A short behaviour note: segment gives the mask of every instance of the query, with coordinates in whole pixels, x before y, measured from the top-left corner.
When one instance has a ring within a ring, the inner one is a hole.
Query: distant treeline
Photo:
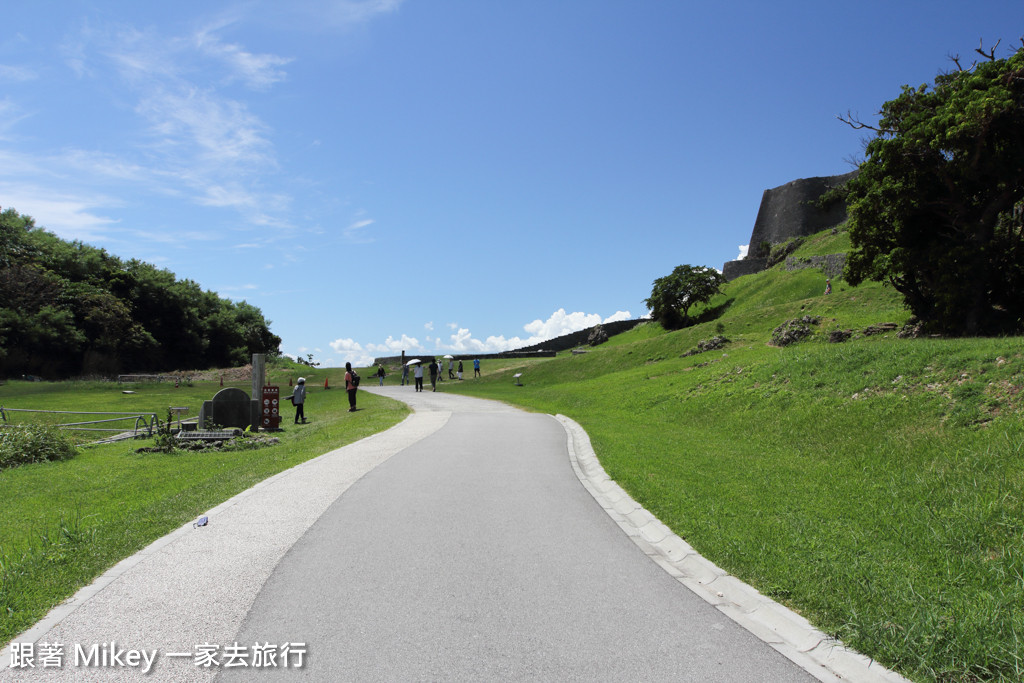
[[[0,377],[17,377],[27,373],[53,379],[84,375],[112,375],[118,373],[235,366],[247,363],[253,353],[279,354],[280,338],[272,333],[260,309],[245,302],[235,303],[203,289],[191,280],[177,280],[173,273],[134,259],[126,261],[78,241],[68,242],[34,225],[34,220],[9,208],[0,212]]]

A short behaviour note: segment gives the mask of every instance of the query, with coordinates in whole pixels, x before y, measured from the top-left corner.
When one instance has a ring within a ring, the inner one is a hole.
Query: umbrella
[[[442,357],[445,359],[451,359],[455,358],[451,355],[446,355]]]
[[[421,363],[423,362],[419,359],[412,359],[405,364],[408,366]]]

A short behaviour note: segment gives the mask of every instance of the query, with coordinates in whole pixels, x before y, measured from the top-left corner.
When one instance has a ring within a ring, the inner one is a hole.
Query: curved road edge
[[[567,433],[567,444],[572,467],[583,485],[607,513],[644,553],[677,580],[731,619],[818,679],[831,682],[852,681],[859,683],[909,683],[907,679],[813,627],[805,618],[762,594],[701,556],[696,550],[638,503],[607,474],[595,454],[586,431],[572,419],[560,414],[555,416]]]

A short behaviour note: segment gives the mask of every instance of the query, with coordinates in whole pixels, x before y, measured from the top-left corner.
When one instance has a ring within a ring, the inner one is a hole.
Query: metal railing
[[[155,431],[159,429],[160,423],[156,413],[131,412],[107,412],[65,411],[6,408],[0,405],[0,427],[17,427],[25,425],[10,424],[9,413],[28,413],[58,415],[69,415],[120,416],[87,421],[59,423],[51,425],[61,429],[91,432],[107,432],[124,433],[129,431],[129,427],[94,427],[85,425],[107,424],[129,420],[134,420],[134,425],[130,430],[132,436],[137,437],[142,432],[148,437],[152,437]]]

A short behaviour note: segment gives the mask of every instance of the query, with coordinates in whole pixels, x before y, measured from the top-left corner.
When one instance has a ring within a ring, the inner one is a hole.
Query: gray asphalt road
[[[0,681],[45,681],[380,680],[555,680],[796,681],[811,680],[902,683],[899,677],[851,651],[701,557],[606,477],[581,427],[566,418],[525,413],[494,402],[401,387],[374,390],[410,403],[416,412],[398,426],[282,472],[209,511],[209,526],[186,525],[117,565],[15,640],[21,658],[33,654],[33,664],[12,668],[14,649],[0,657]]]
[[[550,416],[526,413],[447,394],[386,387],[382,392],[410,402],[419,414],[441,411],[452,413],[445,426],[376,467],[340,496],[285,555],[262,588],[235,639],[238,643],[304,643],[306,652],[302,672],[281,667],[261,670],[259,679],[299,678],[319,681],[498,680],[559,680],[790,681],[813,680],[809,675],[679,583],[642,553],[585,490],[569,464],[564,427]],[[253,679],[251,669],[221,669],[219,680]]]

